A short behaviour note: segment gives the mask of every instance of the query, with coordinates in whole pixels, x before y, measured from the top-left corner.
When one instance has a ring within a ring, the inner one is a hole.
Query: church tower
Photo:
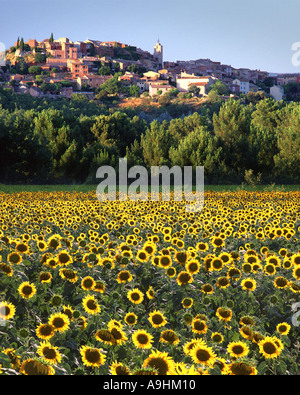
[[[163,68],[163,47],[159,41],[159,38],[158,41],[155,45],[154,48],[154,52],[153,56],[154,58],[157,62],[159,66],[159,68]]]

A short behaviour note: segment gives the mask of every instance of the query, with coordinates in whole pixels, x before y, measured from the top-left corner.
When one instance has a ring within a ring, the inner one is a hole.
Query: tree
[[[28,69],[29,74],[34,74],[36,75],[41,74],[42,70],[43,69],[39,66],[30,66]]]
[[[130,86],[129,91],[130,96],[136,97],[136,98],[140,96],[140,91],[139,87],[135,84],[134,84]]]
[[[291,179],[295,182],[300,182],[300,154],[299,156],[300,148],[300,107],[298,103],[290,103],[286,107],[282,108],[280,112],[281,121],[276,128],[278,152],[274,157],[275,169],[276,174],[281,175],[287,181]]]
[[[222,146],[226,157],[226,164],[233,169],[235,169],[239,174],[244,173],[244,170],[252,167],[255,160],[249,141],[251,118],[251,105],[247,106],[242,105],[239,101],[233,100],[229,100],[224,103],[220,109],[219,114],[213,114],[213,121],[214,131]]]
[[[217,95],[228,95],[229,93],[229,89],[222,81],[218,80],[217,80],[209,87],[209,91],[213,91],[217,93]]]
[[[215,177],[222,172],[222,157],[222,148],[217,146],[215,137],[211,135],[205,127],[200,126],[180,140],[177,149],[173,145],[170,149],[169,154],[172,165],[173,166],[177,165],[181,167],[187,166],[191,166],[195,169],[196,166],[204,166],[205,175],[209,177]]]
[[[111,75],[111,69],[108,65],[106,66],[101,66],[98,70],[98,74],[101,75]]]
[[[146,129],[145,133],[141,137],[141,146],[143,153],[143,157],[145,164],[149,166],[149,167],[162,165],[166,161],[168,161],[168,154],[171,143],[172,140],[167,128],[167,124],[165,121],[161,124],[156,120],[151,122],[150,126]]]
[[[254,111],[252,112],[251,117],[250,144],[256,152],[256,162],[257,160],[256,171],[263,173],[263,177],[270,177],[270,175],[274,173],[274,156],[278,154],[277,137],[277,127],[281,122],[280,110],[285,105],[269,98],[269,99],[262,100],[257,103]]]
[[[189,88],[189,92],[195,95],[195,96],[199,96],[198,95],[200,91],[200,90],[196,85],[192,84]]]
[[[50,44],[51,43],[55,42],[54,41],[53,33],[52,32],[49,40]]]
[[[44,54],[40,53],[36,53],[35,56],[34,60],[36,64],[37,63],[45,63],[46,61],[46,56]]]
[[[24,41],[22,36],[19,47],[21,51],[24,51],[25,47]]]

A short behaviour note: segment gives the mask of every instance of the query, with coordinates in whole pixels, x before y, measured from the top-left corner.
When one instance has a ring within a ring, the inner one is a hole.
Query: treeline
[[[13,183],[98,183],[95,172],[100,165],[113,165],[117,170],[119,158],[127,157],[129,167],[135,165],[142,165],[148,168],[154,165],[205,166],[205,183],[268,183],[272,182],[287,183],[300,183],[300,107],[298,103],[277,102],[268,98],[255,103],[247,103],[237,99],[211,104],[203,104],[201,110],[188,114],[187,108],[183,106],[178,109],[171,105],[162,109],[150,119],[144,116],[146,110],[136,109],[121,110],[102,105],[75,95],[70,101],[63,99],[56,101],[41,99],[34,99],[25,95],[17,95],[6,89],[0,88],[0,182],[8,184]]]

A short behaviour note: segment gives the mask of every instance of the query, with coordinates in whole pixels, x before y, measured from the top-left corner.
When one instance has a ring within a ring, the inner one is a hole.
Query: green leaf
[[[262,375],[267,371],[268,367],[268,365],[266,361],[261,362],[258,366],[257,369],[257,370],[260,375]]]
[[[11,366],[11,364],[9,356],[1,352],[0,355],[0,364],[1,364],[3,368],[10,368]]]

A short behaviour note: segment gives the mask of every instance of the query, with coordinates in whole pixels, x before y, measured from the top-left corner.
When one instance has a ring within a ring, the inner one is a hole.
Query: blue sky
[[[0,0],[1,19],[0,24],[0,41],[7,47],[11,46],[20,35],[26,41],[30,38],[41,40],[49,37],[52,31],[55,38],[68,37],[73,40],[97,39],[103,41],[118,41],[133,45],[152,52],[158,37],[164,48],[164,60],[174,61],[207,58],[237,67],[246,67],[274,72],[300,72],[300,67],[294,67],[291,60],[293,53],[291,47],[294,42],[300,42],[300,26],[299,22],[300,0],[254,0],[250,1],[240,0],[164,0],[154,0],[150,1],[140,0],[75,0],[71,1],[61,0]]]

